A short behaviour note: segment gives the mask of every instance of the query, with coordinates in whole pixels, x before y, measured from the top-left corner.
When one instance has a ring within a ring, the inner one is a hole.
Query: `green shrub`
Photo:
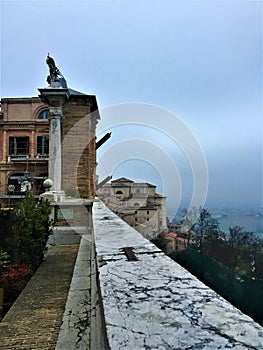
[[[13,243],[13,263],[21,263],[25,264],[35,271],[42,261],[46,247],[46,243],[50,232],[49,227],[49,215],[51,211],[49,203],[43,200],[35,202],[33,195],[29,194],[18,206],[14,211],[12,217]]]

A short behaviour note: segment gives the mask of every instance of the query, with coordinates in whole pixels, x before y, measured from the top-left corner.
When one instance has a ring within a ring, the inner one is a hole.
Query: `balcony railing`
[[[44,155],[38,155],[34,157],[28,157],[25,155],[12,155],[8,156],[8,162],[27,162],[25,161],[32,162],[43,162],[48,161],[49,157],[50,156],[46,154]]]

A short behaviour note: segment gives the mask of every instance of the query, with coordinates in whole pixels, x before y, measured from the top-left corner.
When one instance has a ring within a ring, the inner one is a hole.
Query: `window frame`
[[[9,156],[25,156],[29,154],[30,152],[30,137],[28,136],[9,136],[9,147],[8,152]],[[24,142],[21,140],[24,139]]]
[[[49,153],[49,135],[38,135],[37,138],[37,142],[36,146],[37,150],[37,155],[44,156],[48,155]]]
[[[40,120],[47,120],[49,116],[49,110],[47,109],[43,109],[45,110],[40,111],[37,116],[37,119]],[[43,117],[40,116],[44,115],[43,116]]]

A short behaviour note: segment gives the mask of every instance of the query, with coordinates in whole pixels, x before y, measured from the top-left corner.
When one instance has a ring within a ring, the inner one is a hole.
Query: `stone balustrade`
[[[263,329],[249,317],[245,315],[164,254],[157,248],[114,214],[102,203],[94,203],[93,216],[95,245],[98,263],[99,278],[105,318],[106,330],[110,348],[114,350],[121,349],[130,349],[134,350],[145,349],[207,349],[263,349]],[[131,248],[137,260],[129,260],[124,251],[125,246]]]

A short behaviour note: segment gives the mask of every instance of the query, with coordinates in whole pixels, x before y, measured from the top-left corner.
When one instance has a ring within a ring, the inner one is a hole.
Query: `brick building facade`
[[[23,197],[27,189],[23,184],[28,183],[33,194],[37,196],[43,192],[43,180],[48,177],[49,139],[49,103],[38,97],[30,97],[28,98],[2,98],[1,102],[0,123],[0,200],[2,205],[7,206],[11,200],[13,205]],[[82,198],[88,198],[95,195],[96,146],[96,126],[99,116],[97,103],[95,95],[86,95],[68,88],[68,99],[63,106],[63,120],[61,129],[62,139],[62,188],[68,196],[78,196]],[[74,143],[69,135],[74,135]]]
[[[32,97],[30,98],[3,98],[1,101],[0,126],[0,189],[1,201],[5,203],[8,196],[18,199],[22,196],[21,187],[25,175],[25,171],[29,171],[29,177],[32,181],[32,192],[37,195],[43,191],[42,187],[43,179],[47,177],[48,173],[48,143],[49,131],[48,110],[48,106],[41,101],[38,97]]]
[[[96,125],[100,117],[99,115],[96,96],[92,95],[86,95],[73,92],[69,89],[71,93],[70,94],[69,101],[64,105],[63,112],[64,120],[62,126],[62,188],[66,194],[73,197],[78,196],[82,198],[89,198],[95,196],[96,187],[95,183],[96,179]]]

